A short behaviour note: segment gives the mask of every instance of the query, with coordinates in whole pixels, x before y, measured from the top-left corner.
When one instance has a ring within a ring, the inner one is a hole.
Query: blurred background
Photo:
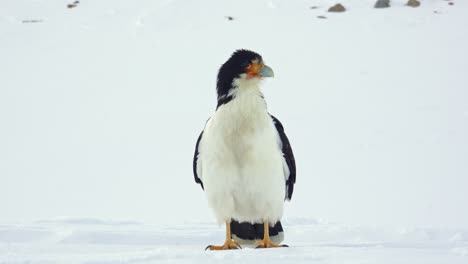
[[[258,52],[275,72],[275,78],[264,82],[263,89],[270,112],[282,121],[295,153],[298,173],[294,196],[285,211],[285,219],[309,218],[354,225],[454,227],[468,227],[468,135],[468,59],[467,2],[461,1],[426,0],[417,8],[406,6],[406,1],[392,1],[391,9],[374,9],[374,1],[279,0],[253,1],[184,0],[92,1],[0,0],[0,223],[28,222],[66,217],[85,217],[154,223],[215,222],[202,190],[193,180],[192,161],[196,138],[216,106],[215,82],[218,68],[236,49],[245,48]],[[328,12],[328,8],[339,2],[346,8],[343,13]]]

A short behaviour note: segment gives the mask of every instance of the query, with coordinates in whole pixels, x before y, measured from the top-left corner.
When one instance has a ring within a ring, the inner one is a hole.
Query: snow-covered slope
[[[419,8],[406,7],[403,0],[393,0],[391,8],[378,10],[372,8],[374,1],[350,0],[340,2],[349,10],[338,14],[325,12],[336,1],[316,0],[221,1],[155,0],[126,1],[120,0],[82,1],[74,8],[67,8],[68,0],[2,0],[0,5],[0,223],[5,223],[0,234],[0,251],[1,261],[18,260],[73,260],[77,254],[91,254],[90,259],[77,257],[76,262],[116,261],[127,262],[156,261],[162,255],[190,257],[192,253],[222,238],[222,229],[197,223],[215,223],[201,189],[193,182],[191,164],[195,139],[215,107],[215,79],[218,68],[236,48],[246,48],[258,51],[275,71],[275,78],[264,82],[264,91],[270,110],[284,125],[296,155],[298,175],[293,201],[286,206],[285,219],[289,224],[286,242],[295,247],[274,256],[295,256],[296,260],[320,260],[326,263],[352,258],[360,262],[382,260],[396,252],[399,264],[420,258],[438,263],[446,257],[456,263],[460,255],[466,254],[466,233],[446,230],[468,230],[467,192],[468,180],[468,82],[466,72],[468,68],[468,1],[424,0]],[[105,237],[102,248],[90,243],[91,235],[80,245],[67,231],[82,232],[82,225],[56,224],[35,221],[63,216],[103,218],[146,223],[135,227],[140,237],[128,237],[121,226],[92,225],[92,230]],[[352,231],[364,236],[338,232],[332,240],[326,236],[333,225],[320,230],[306,228],[292,220],[296,218],[319,219],[360,227]],[[129,239],[145,245],[134,250],[148,250],[147,259],[139,259],[130,253],[119,253],[120,248],[106,245],[116,242],[111,234],[124,232],[120,241]],[[435,244],[403,239],[400,245],[400,233],[390,230],[423,230]],[[252,250],[241,253],[208,254],[211,262],[220,257],[257,256]],[[155,240],[164,224],[173,230]],[[175,245],[159,247],[158,241],[169,241]],[[190,250],[182,253],[175,244]],[[75,244],[62,244],[70,238]],[[187,240],[174,239],[185,235]],[[434,232],[443,236],[431,237]]]

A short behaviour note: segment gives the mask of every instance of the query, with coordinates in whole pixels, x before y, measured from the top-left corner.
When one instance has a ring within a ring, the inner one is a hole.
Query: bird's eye
[[[249,62],[242,62],[241,65],[241,67],[246,68],[249,66]]]

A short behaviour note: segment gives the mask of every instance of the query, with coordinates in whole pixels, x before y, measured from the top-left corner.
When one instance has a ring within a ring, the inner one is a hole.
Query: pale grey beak
[[[262,69],[258,72],[262,77],[274,77],[274,73],[272,69],[268,66],[264,65]]]

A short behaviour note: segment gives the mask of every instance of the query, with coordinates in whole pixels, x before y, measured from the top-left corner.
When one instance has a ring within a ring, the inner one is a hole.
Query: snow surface
[[[261,249],[245,248],[235,251],[210,252],[203,250],[206,245],[221,241],[224,236],[224,232],[210,223],[187,223],[183,225],[147,225],[139,223],[121,223],[96,219],[62,218],[54,221],[38,222],[26,225],[0,225],[0,263],[84,263],[88,264],[119,263],[159,263],[163,262],[178,263],[235,263],[247,263],[412,263],[465,263],[468,259],[468,230],[412,229],[388,229],[355,227],[297,218],[286,221],[287,240],[295,244],[288,248],[276,249]]]
[[[419,8],[406,7],[403,0],[393,0],[391,8],[378,10],[372,8],[374,0],[341,0],[348,11],[334,15],[325,11],[336,1],[316,0],[221,1],[157,0],[125,1],[121,0],[81,1],[76,8],[65,8],[72,1],[54,0],[0,0],[0,263],[122,263],[216,261],[355,263],[467,263],[468,197],[468,51],[468,1],[424,0]],[[215,77],[219,67],[238,47],[258,51],[275,71],[275,78],[264,82],[264,92],[271,112],[281,120],[291,141],[297,161],[298,178],[292,202],[287,204],[285,214],[286,241],[292,248],[261,251],[247,249],[235,252],[203,252],[206,244],[221,243],[224,228],[216,226],[201,189],[193,182],[191,165],[195,140],[215,107]]]

